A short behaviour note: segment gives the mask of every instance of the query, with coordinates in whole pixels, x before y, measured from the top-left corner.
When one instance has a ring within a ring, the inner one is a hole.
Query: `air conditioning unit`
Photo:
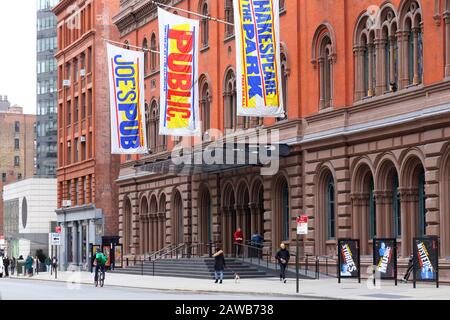
[[[63,80],[63,87],[70,87],[71,83],[71,81],[69,80]]]
[[[71,207],[71,200],[63,200],[62,202],[62,206],[65,207]]]
[[[86,70],[85,69],[81,69],[80,71],[80,75],[81,77],[85,77],[86,75]]]
[[[67,147],[71,147],[71,142],[70,141],[67,143]]]
[[[81,136],[80,138],[80,142],[86,142],[86,136]]]

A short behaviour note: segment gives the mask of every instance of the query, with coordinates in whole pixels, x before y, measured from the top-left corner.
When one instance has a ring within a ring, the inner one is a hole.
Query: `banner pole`
[[[296,239],[296,293],[299,293],[299,235],[297,232]]]

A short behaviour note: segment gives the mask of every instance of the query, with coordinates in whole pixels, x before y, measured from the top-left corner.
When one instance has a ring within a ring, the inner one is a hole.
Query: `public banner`
[[[420,281],[437,281],[438,269],[438,259],[439,251],[438,238],[434,237],[425,237],[423,238],[416,238],[413,240],[414,244],[413,252],[414,258],[414,266],[415,280]]]
[[[338,278],[360,278],[360,258],[359,241],[350,239],[343,239],[338,241],[338,259],[339,267]]]
[[[237,115],[242,116],[271,117],[284,117],[284,110],[282,92],[280,51],[279,0],[234,0],[235,32],[236,39]]]
[[[144,81],[144,53],[140,52],[123,49],[123,48],[107,44],[110,91],[111,131],[111,154],[143,154],[148,153],[146,137],[145,110]]]
[[[161,74],[160,97],[160,128],[159,132],[161,135],[182,136],[200,136],[201,132],[199,108],[198,65],[199,37],[199,21],[185,18],[178,15],[172,14],[162,9],[158,8],[158,16],[160,35],[160,56]]]
[[[373,252],[374,260],[373,262],[377,272],[379,272],[381,279],[396,279],[397,273],[397,246],[396,239],[373,239]]]

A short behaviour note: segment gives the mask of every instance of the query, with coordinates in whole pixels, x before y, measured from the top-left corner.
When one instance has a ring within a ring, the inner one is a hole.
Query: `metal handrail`
[[[171,244],[167,246],[166,247],[159,250],[150,254],[148,257],[149,260],[151,261],[154,256],[155,259],[158,255],[160,256],[165,252],[172,249],[170,248],[173,248],[174,244]],[[144,261],[146,258],[144,254],[144,256]]]

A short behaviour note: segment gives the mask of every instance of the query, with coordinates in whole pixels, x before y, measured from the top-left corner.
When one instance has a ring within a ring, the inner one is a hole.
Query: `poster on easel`
[[[361,283],[360,268],[360,249],[359,240],[351,239],[339,239],[338,242],[338,273],[337,271],[338,282],[341,283],[341,278],[356,278]]]
[[[416,287],[416,282],[436,282],[436,287],[439,288],[439,238],[435,236],[428,237],[413,238],[413,283],[415,289]]]
[[[396,286],[397,284],[397,243],[396,239],[373,239],[373,257],[374,273],[378,273],[381,280],[394,280]],[[377,277],[374,277],[374,281],[375,281]]]

